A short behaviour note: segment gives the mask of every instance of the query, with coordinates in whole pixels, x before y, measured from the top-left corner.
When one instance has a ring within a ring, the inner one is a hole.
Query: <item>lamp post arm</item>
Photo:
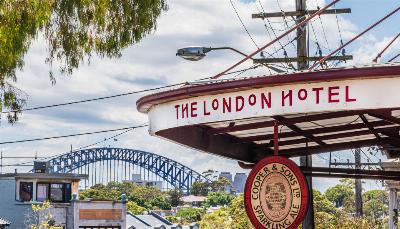
[[[248,56],[244,53],[234,48],[230,47],[210,47],[208,48],[206,47],[202,50],[204,50],[204,53],[206,53],[213,50],[231,50],[242,55],[242,56],[246,56],[246,57]]]

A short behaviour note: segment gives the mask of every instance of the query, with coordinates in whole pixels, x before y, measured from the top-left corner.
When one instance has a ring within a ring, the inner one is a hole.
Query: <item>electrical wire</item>
[[[42,106],[28,108],[13,110],[3,111],[0,113],[8,113],[19,112],[36,110],[41,109],[56,107],[70,105],[83,103],[97,101],[102,100],[119,97],[147,92],[178,86],[186,84],[184,83],[178,83],[176,84],[168,85],[159,87],[146,89],[135,91],[119,94],[112,95],[108,96],[94,98],[90,99],[80,100],[69,102],[55,104]]]
[[[271,29],[273,34],[275,38],[273,39],[277,40],[277,41],[281,48],[284,52],[284,55],[287,59],[288,55],[287,57],[287,52],[285,48],[282,44],[280,40],[281,39],[277,39],[278,37],[274,29]],[[288,66],[296,71],[296,70],[293,65],[289,62],[285,62]],[[260,6],[264,13],[264,8],[260,0],[258,0]],[[272,28],[272,26],[269,19],[267,18],[265,18],[270,27]],[[286,34],[288,35],[291,33]],[[263,19],[264,21],[264,18]],[[272,41],[272,38],[271,39]]]
[[[400,53],[398,54],[389,60],[388,62],[391,62],[400,56]]]
[[[27,139],[11,141],[0,142],[0,145],[9,144],[19,143],[28,142],[40,141],[54,139],[66,138],[71,137],[87,135],[91,135],[95,134],[111,132],[119,131],[123,130],[134,129],[149,126],[146,124],[144,125],[140,125],[136,126],[128,127],[113,129],[103,130],[90,132],[78,133],[65,135],[57,136],[45,137],[41,138]]]
[[[243,22],[234,4],[232,0],[230,0],[231,5],[236,15],[244,29],[251,40],[258,49],[259,47],[255,41],[252,36],[249,32],[247,28]]]
[[[375,27],[380,24],[388,18],[396,13],[400,10],[400,7],[397,7],[392,11],[376,22],[370,26],[362,32],[357,35],[343,45],[338,48],[332,52],[328,55],[318,61],[311,66],[308,70],[310,71],[319,64],[323,62],[336,53],[351,43],[356,40]]]
[[[384,47],[382,51],[381,50],[373,60],[373,62],[377,62],[378,58],[380,58],[385,51],[391,46],[400,35],[400,31],[388,44]]]

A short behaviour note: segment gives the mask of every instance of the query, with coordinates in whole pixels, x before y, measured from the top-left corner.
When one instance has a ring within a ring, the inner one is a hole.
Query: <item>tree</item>
[[[32,213],[27,216],[26,218],[27,222],[26,223],[28,228],[35,229],[61,229],[64,227],[54,225],[55,223],[54,219],[50,212],[50,210],[52,207],[50,203],[51,202],[46,201],[42,203],[44,204],[33,204],[32,207]]]
[[[235,229],[244,229],[253,228],[253,227],[247,215],[245,208],[244,202],[244,198],[243,194],[241,194],[233,199],[228,209],[232,219],[232,227]]]
[[[234,196],[226,192],[209,192],[205,203],[206,206],[228,206],[234,198]]]
[[[209,186],[208,182],[196,181],[194,183],[193,181],[192,188],[191,186],[190,192],[192,195],[199,196],[207,196],[207,195],[209,191]]]
[[[340,180],[340,183],[326,190],[325,195],[329,201],[330,200],[333,204],[334,203],[336,207],[343,207],[345,203],[345,201],[354,198],[354,193],[353,189],[355,189],[346,181],[348,180]]]
[[[206,181],[195,181],[192,185],[190,192],[192,195],[199,196],[207,196],[209,192],[224,192],[227,185],[231,185],[230,181],[227,178],[223,177],[218,177],[211,181],[212,182]],[[205,171],[208,172],[210,171]]]
[[[371,191],[364,192],[363,195],[363,212],[365,216],[371,218],[375,223],[379,220],[381,220],[388,215],[388,195],[386,191],[382,190],[369,190]]]
[[[0,65],[0,109],[19,110],[25,103],[24,94],[13,85],[17,78],[15,73],[17,69],[22,69],[24,65],[24,57],[27,52],[32,41],[37,38],[38,33],[42,35],[48,46],[48,55],[45,61],[49,66],[50,80],[54,85],[55,81],[53,74],[53,63],[57,62],[58,69],[61,74],[69,75],[85,61],[90,62],[90,57],[96,55],[102,58],[117,58],[121,56],[121,50],[137,42],[156,29],[156,21],[162,12],[168,9],[166,0],[137,0],[133,1],[111,0],[32,0],[28,1],[0,1],[0,9],[1,13],[0,20]],[[10,112],[8,116],[9,122],[17,121],[19,112]]]
[[[191,208],[183,208],[179,210],[176,214],[176,218],[177,216],[179,218],[181,223],[184,224],[195,222],[197,222],[201,220],[203,213],[204,215],[204,210],[199,208],[193,208],[189,207]]]
[[[249,229],[253,227],[248,218],[246,212],[244,204],[244,198],[242,194],[233,199],[228,207],[223,207],[211,213],[205,214],[202,219],[199,223],[200,228],[211,229],[215,229],[213,228],[220,229],[218,228],[225,229]]]
[[[183,197],[183,192],[177,188],[173,189],[168,191],[169,198],[169,201],[172,207],[176,207],[182,204],[181,198]]]
[[[126,182],[118,182],[112,181],[105,185],[101,184],[97,184],[88,189],[84,190],[79,193],[79,199],[105,200],[120,200],[122,195],[126,193],[128,201],[136,203],[139,206],[143,207],[148,210],[160,209],[167,210],[171,209],[171,205],[169,201],[168,194],[161,191],[153,187],[141,186],[132,183]]]
[[[317,212],[327,213],[328,214],[333,215],[337,213],[338,209],[336,209],[332,202],[327,199],[326,196],[317,190],[313,190],[313,201],[314,211]]]
[[[199,228],[206,229],[228,229],[232,228],[232,219],[230,216],[229,211],[225,208],[221,208],[213,212],[205,215],[199,223]]]
[[[144,214],[144,213],[146,210],[146,208],[140,206],[134,202],[132,201],[128,201],[126,205],[126,207],[127,211],[135,215],[137,215]]]

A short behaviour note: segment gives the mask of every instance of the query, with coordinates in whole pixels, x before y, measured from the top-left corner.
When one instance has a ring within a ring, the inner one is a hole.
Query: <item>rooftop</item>
[[[5,174],[0,174],[0,179],[3,178],[13,178],[11,177],[18,178],[30,178],[35,179],[39,178],[46,179],[67,179],[76,180],[87,179],[89,175],[83,174],[63,173],[7,173]]]

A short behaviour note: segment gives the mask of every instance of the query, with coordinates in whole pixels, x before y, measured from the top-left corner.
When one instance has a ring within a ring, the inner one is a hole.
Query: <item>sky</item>
[[[39,36],[32,44],[26,56],[24,69],[17,72],[18,79],[16,86],[28,95],[27,107],[33,107],[99,97],[157,87],[211,76],[240,60],[242,57],[228,51],[211,52],[202,61],[189,62],[175,56],[176,50],[182,47],[194,45],[218,47],[223,46],[230,46],[249,54],[257,48],[248,36],[235,13],[229,0],[168,0],[169,10],[161,15],[158,21],[157,30],[145,37],[142,41],[123,50],[121,59],[103,59],[93,56],[89,65],[87,62],[70,76],[56,75],[57,83],[53,86],[49,80],[48,67],[45,63],[46,54],[46,42]],[[133,126],[148,122],[147,116],[136,111],[136,101],[146,93],[81,104],[24,112],[19,122],[13,125],[8,124],[3,114],[0,129],[0,142],[36,138]],[[399,0],[342,0],[336,7],[353,9],[351,14],[332,16],[325,15],[313,21],[310,30],[310,54],[315,54],[317,41],[325,55],[339,46],[341,35],[344,43],[399,5]],[[96,146],[100,147],[107,146],[136,149],[156,153],[175,160],[200,172],[210,169],[218,171],[243,172],[236,161],[196,151],[148,134],[147,128],[140,128],[119,136],[116,141],[108,141]],[[25,143],[0,145],[0,149],[4,156],[51,156],[97,142],[109,137],[117,133],[93,135]],[[370,64],[373,58],[400,30],[400,15],[395,15],[379,26],[346,48],[346,53],[354,55],[354,60],[338,66]],[[261,13],[260,1],[266,12],[295,10],[294,0],[263,0],[259,1],[243,0],[232,0],[237,11],[257,45],[262,46],[271,39],[261,19],[251,19],[251,13]],[[338,181],[337,179],[314,179],[314,187],[322,191]],[[400,42],[396,41],[379,62],[384,62],[399,52]],[[270,20],[278,36],[286,27],[281,19],[275,18]],[[314,166],[327,166],[328,154],[313,156]],[[307,0],[309,9],[324,6],[328,0]],[[351,152],[337,152],[332,155],[335,159],[344,161],[351,156]],[[250,75],[269,74],[268,70],[260,68],[244,73]],[[290,43],[286,48],[289,55],[294,53],[294,47]],[[376,182],[367,182],[365,189],[376,187]],[[4,160],[3,164],[12,164],[20,161]],[[277,45],[266,51],[272,52],[281,46]],[[294,22],[289,18],[286,25],[291,26]],[[241,68],[249,67],[252,63],[245,63]],[[370,155],[373,160],[384,157]],[[5,172],[13,171],[13,168],[4,168]],[[290,40],[283,37],[282,44]],[[281,50],[276,56],[284,55]]]

